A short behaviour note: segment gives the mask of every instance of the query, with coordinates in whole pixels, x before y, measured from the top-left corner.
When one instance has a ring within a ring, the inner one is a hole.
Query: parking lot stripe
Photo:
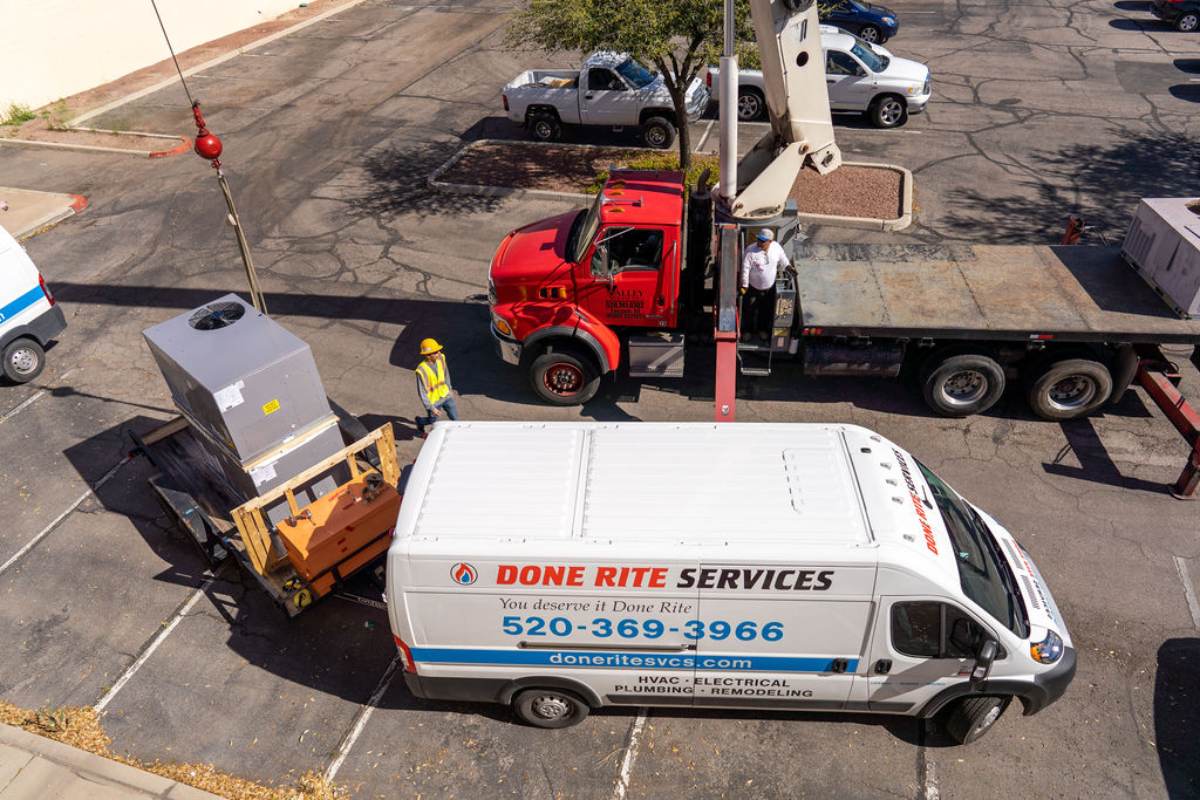
[[[367,722],[394,678],[399,664],[399,653],[392,660],[366,704],[361,708],[352,726],[337,748],[333,759],[327,768],[324,777],[327,782],[332,782],[335,778],[351,749],[363,731]]]
[[[1195,628],[1200,629],[1200,601],[1197,596],[1196,591],[1189,575],[1186,561],[1179,556],[1174,556],[1174,561],[1183,586],[1190,614]]]
[[[94,707],[96,712],[102,713],[120,691],[140,669],[182,620],[205,594],[216,580],[215,576],[207,579],[187,600],[175,613],[169,621]]]
[[[97,481],[95,485],[86,491],[64,511],[0,566],[0,576],[31,550],[60,524],[89,497],[111,479],[119,470],[133,458],[127,455]]]
[[[639,709],[637,716],[630,730],[628,743],[626,747],[620,770],[613,794],[613,800],[625,800],[633,768],[640,745],[640,741],[648,715],[648,709],[644,707]]]
[[[3,415],[0,415],[0,424],[11,418],[30,405],[38,399],[46,394],[46,390],[40,390]]]

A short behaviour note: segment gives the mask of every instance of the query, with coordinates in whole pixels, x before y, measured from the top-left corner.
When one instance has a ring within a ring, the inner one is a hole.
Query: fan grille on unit
[[[245,307],[241,304],[233,302],[212,303],[196,310],[189,319],[189,325],[197,330],[204,331],[218,330],[227,327],[235,322],[245,314]]]

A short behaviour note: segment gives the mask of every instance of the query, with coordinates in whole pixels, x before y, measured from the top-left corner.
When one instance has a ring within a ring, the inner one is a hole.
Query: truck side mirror
[[[609,254],[606,244],[602,242],[597,245],[593,254],[592,263],[592,270],[595,275],[602,277],[607,277],[611,280],[612,278],[610,265]]]
[[[988,677],[993,663],[998,653],[998,644],[993,640],[988,639],[980,646],[969,680],[972,689]]]

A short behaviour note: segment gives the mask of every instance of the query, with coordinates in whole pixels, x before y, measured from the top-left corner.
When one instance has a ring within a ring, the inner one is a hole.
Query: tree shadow
[[[1200,797],[1200,737],[1196,733],[1200,728],[1200,657],[1200,637],[1172,638],[1163,643],[1157,653],[1154,700],[1155,747],[1168,796],[1174,800]]]
[[[405,213],[414,213],[423,218],[447,214],[461,214],[494,211],[500,203],[499,198],[445,192],[430,186],[427,179],[465,144],[460,141],[407,145],[391,145],[368,154],[362,164],[367,176],[368,183],[363,192],[354,194],[346,199],[351,214],[361,217],[388,217]]]
[[[1141,197],[1195,196],[1195,165],[1200,162],[1200,139],[1180,133],[1155,132],[1139,135],[1126,132],[1118,142],[1104,146],[1071,144],[1054,151],[1034,152],[1024,162],[1041,177],[1021,180],[1022,191],[1019,195],[997,196],[989,191],[972,188],[953,189],[947,193],[943,228],[959,236],[974,238],[984,229],[992,243],[1024,243],[1059,239],[1067,214],[1078,213],[1094,229],[1119,237],[1127,229],[1131,212]]]

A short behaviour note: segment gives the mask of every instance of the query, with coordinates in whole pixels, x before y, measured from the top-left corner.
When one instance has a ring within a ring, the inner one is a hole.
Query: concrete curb
[[[502,198],[528,198],[558,200],[587,200],[595,196],[590,194],[454,183],[439,179],[473,148],[487,144],[503,144],[512,140],[483,139],[468,143],[459,149],[427,178],[427,183],[431,188],[456,194],[475,195]],[[809,224],[891,232],[903,230],[912,223],[913,177],[911,171],[897,165],[846,161],[844,165],[866,168],[888,169],[901,173],[901,201],[902,215],[889,219],[798,213],[798,219]],[[561,146],[585,148],[605,147],[600,145],[531,142],[519,142],[524,145]],[[629,148],[633,152],[657,153],[662,151],[641,148]]]
[[[88,202],[86,197],[76,194],[71,194],[72,202],[63,207],[54,210],[31,222],[21,229],[12,233],[13,238],[19,241],[24,241],[40,231],[56,224],[71,216],[78,214],[87,208]]]
[[[30,760],[21,768],[21,773],[30,772],[30,779],[37,779],[32,773],[65,771],[91,783],[112,785],[163,800],[221,800],[218,796],[177,782],[64,744],[11,726],[0,725],[0,745],[30,755]],[[16,785],[22,778],[18,775],[6,788],[15,790],[19,795],[21,787]],[[40,758],[44,763],[41,770],[34,770],[33,762]]]
[[[0,145],[9,144],[32,147],[44,147],[53,149],[122,154],[143,158],[159,158],[178,154],[187,151],[191,146],[191,140],[186,137],[162,134],[136,134],[129,132],[82,128],[78,130],[116,134],[128,133],[132,135],[139,135],[178,140],[179,144],[168,150],[156,151],[128,149],[93,145],[35,141],[11,138],[0,138]]]
[[[836,227],[893,232],[903,230],[912,223],[913,177],[911,171],[899,165],[844,161],[842,165],[866,168],[888,169],[901,173],[901,216],[891,219],[856,217],[803,213],[798,214],[799,220],[816,225],[827,225]]]
[[[183,71],[183,75],[187,77],[225,62],[235,57],[303,29],[327,18],[347,10],[366,0],[349,0],[349,1],[289,27],[259,39]],[[72,127],[108,112],[125,104],[141,98],[177,83],[179,79],[178,75],[173,75],[154,84],[109,102],[97,108],[88,111],[76,117],[69,123]]]

